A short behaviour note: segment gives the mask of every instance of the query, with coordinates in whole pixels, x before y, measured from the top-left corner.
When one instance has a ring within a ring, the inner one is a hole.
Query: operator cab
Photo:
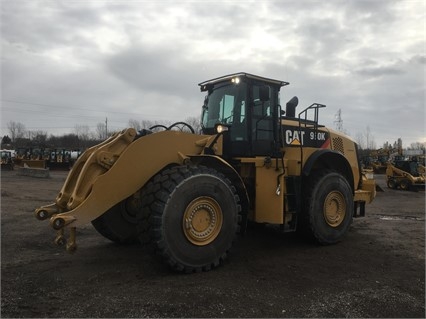
[[[221,133],[224,135],[224,156],[266,156],[277,157],[280,149],[281,140],[279,132],[281,109],[279,102],[279,92],[281,87],[290,84],[286,82],[266,78],[246,73],[236,73],[204,82],[199,84],[201,91],[207,92],[202,113],[202,133],[210,135]]]

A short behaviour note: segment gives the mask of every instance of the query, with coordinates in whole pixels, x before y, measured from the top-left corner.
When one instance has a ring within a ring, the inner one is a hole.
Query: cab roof
[[[259,81],[274,85],[278,85],[279,87],[288,85],[290,83],[284,81],[267,78],[247,73],[243,72],[238,72],[240,73],[235,73],[223,76],[206,81],[202,82],[198,84],[200,87],[201,91],[206,91],[210,87],[217,83],[230,80],[234,78],[239,78],[244,77],[248,79],[253,80]]]

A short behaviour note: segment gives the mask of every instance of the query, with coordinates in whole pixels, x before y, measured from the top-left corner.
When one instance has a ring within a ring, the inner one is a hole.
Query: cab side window
[[[260,95],[260,91],[261,87],[254,84],[252,98],[253,96],[252,105],[252,137],[254,141],[259,140],[273,140],[273,126],[271,110],[271,96],[268,101],[262,101]]]

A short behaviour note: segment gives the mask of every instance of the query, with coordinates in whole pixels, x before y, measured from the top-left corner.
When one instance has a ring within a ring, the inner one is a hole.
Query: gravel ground
[[[284,234],[270,227],[252,229],[235,243],[229,258],[224,265],[210,272],[187,275],[173,273],[160,260],[145,253],[140,246],[119,246],[100,236],[90,224],[77,230],[78,251],[72,255],[53,244],[54,232],[47,223],[36,220],[33,215],[34,208],[53,202],[65,179],[66,172],[51,172],[49,180],[17,175],[16,171],[3,171],[1,177],[1,316],[8,317],[272,317],[425,317],[425,192],[405,192],[386,188],[383,174],[375,177],[385,191],[378,194],[374,202],[367,206],[367,216],[354,222],[344,241],[333,246],[319,246],[304,241],[291,234]]]

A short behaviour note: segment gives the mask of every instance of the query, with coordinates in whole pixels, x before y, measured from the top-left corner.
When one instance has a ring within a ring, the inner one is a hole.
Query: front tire
[[[106,238],[118,244],[133,244],[138,242],[138,238],[136,213],[140,208],[140,201],[137,193],[117,204],[96,219],[92,221],[92,224],[99,233]]]
[[[407,191],[409,190],[411,186],[411,182],[407,179],[405,178],[400,180],[399,186],[401,190]]]
[[[352,222],[354,207],[352,190],[346,179],[339,173],[327,170],[313,176],[309,182],[309,186],[307,192],[307,199],[304,211],[308,234],[321,244],[333,244],[339,242],[347,232]]]
[[[238,231],[241,220],[240,214],[241,208],[236,190],[226,178],[216,170],[204,167],[191,167],[179,166],[161,172],[143,189],[145,205],[141,211],[139,230],[139,236],[142,243],[152,243],[155,251],[159,253],[172,268],[178,271],[187,272],[207,271],[217,266],[226,258]]]

